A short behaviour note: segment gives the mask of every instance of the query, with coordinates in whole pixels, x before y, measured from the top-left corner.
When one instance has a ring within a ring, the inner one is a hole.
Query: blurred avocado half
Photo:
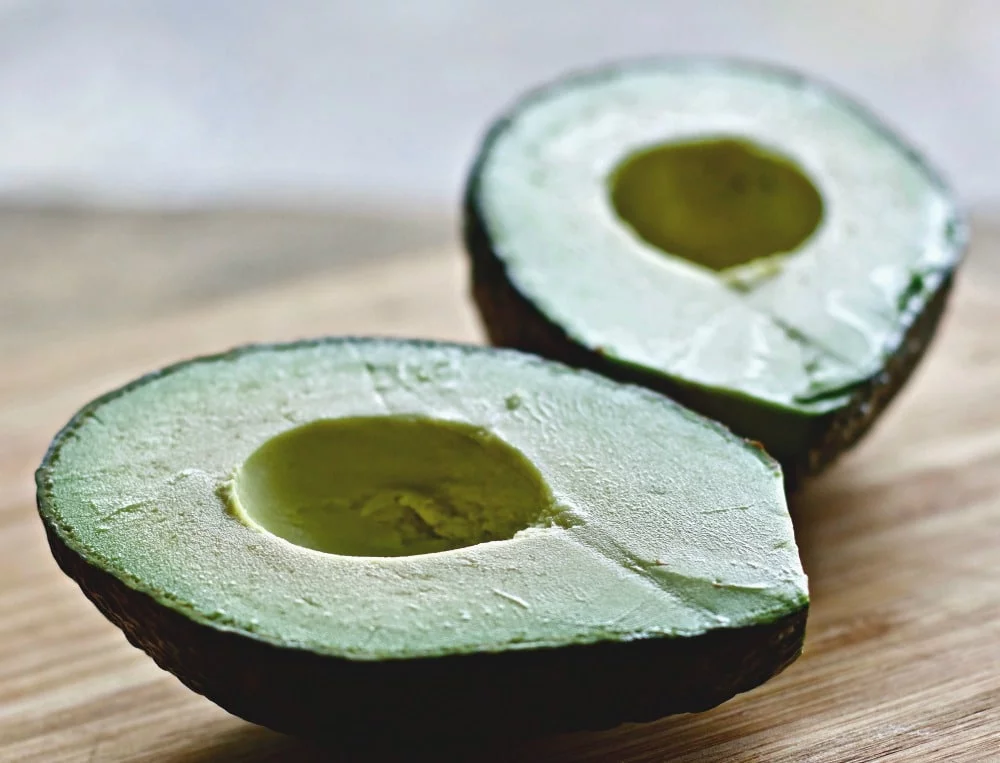
[[[912,373],[934,335],[967,241],[966,225],[949,189],[921,157],[868,111],[829,87],[778,67],[740,61],[678,58],[605,67],[567,77],[525,96],[489,130],[468,180],[464,211],[465,241],[472,263],[474,295],[491,340],[653,388],[761,443],[781,462],[791,482],[819,472],[865,433]]]

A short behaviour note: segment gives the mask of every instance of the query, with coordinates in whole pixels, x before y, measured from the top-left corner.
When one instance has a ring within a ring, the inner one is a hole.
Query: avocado
[[[85,406],[55,438],[37,473],[37,505],[58,564],[129,640],[187,685],[240,717],[289,733],[352,744],[391,737],[425,742],[599,728],[711,707],[768,679],[798,656],[809,602],[776,462],[758,448],[659,394],[515,351],[404,340],[336,338],[279,345],[255,345],[177,365],[139,379]]]
[[[792,483],[818,472],[862,436],[905,382],[932,339],[965,247],[966,226],[947,187],[922,158],[862,107],[827,86],[770,65],[725,60],[680,58],[617,65],[575,74],[528,94],[492,125],[473,165],[465,193],[464,236],[472,264],[473,295],[493,344],[518,348],[653,388],[763,444],[781,462]]]

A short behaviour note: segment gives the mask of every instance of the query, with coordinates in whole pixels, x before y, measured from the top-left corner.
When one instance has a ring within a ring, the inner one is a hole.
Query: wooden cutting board
[[[3,220],[0,279],[0,761],[62,761],[320,761],[338,757],[229,716],[161,671],[100,616],[50,558],[34,508],[32,474],[51,435],[86,400],[155,366],[248,341],[279,340],[323,333],[373,333],[479,341],[481,337],[467,295],[464,264],[456,251],[431,252],[347,266],[303,261],[294,246],[278,258],[285,266],[262,281],[258,265],[217,231],[194,242],[183,237],[184,220],[164,232],[98,233],[83,223],[58,235],[44,218]],[[866,443],[794,500],[794,518],[814,599],[803,658],[769,683],[710,712],[600,733],[551,738],[500,750],[468,751],[470,760],[567,761],[1000,761],[1000,278],[998,237],[986,234],[959,284],[939,339],[911,385]]]

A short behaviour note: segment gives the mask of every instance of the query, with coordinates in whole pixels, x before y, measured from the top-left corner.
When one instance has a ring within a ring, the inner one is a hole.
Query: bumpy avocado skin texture
[[[761,444],[781,464],[788,488],[797,488],[805,478],[818,475],[869,431],[915,370],[932,341],[951,294],[954,277],[968,243],[967,223],[943,181],[925,159],[846,95],[825,84],[780,67],[745,60],[688,58],[643,60],[578,72],[527,93],[489,127],[470,170],[463,200],[463,238],[471,266],[471,292],[488,337],[495,346],[519,349],[603,374],[618,381],[642,385],[666,395],[696,411],[729,427],[734,433]],[[914,275],[914,296],[924,296],[921,310],[907,310],[899,317],[903,329],[884,351],[881,369],[843,389],[831,390],[830,399],[840,398],[837,406],[818,412],[777,405],[729,390],[712,389],[652,367],[631,363],[605,353],[602,348],[573,337],[517,285],[495,243],[483,204],[483,174],[494,145],[512,128],[521,113],[565,90],[658,70],[682,72],[686,69],[734,71],[804,89],[829,97],[892,144],[926,175],[928,182],[951,200],[953,207],[945,238],[954,258],[952,266],[935,270],[933,291]]]
[[[88,563],[47,527],[50,548],[62,571],[75,581],[106,618],[122,630],[131,644],[150,655],[159,667],[174,674],[185,685],[236,716],[271,729],[336,746],[356,747],[464,743],[487,739],[510,739],[573,731],[609,729],[623,722],[648,722],[671,714],[704,711],[755,687],[782,671],[802,653],[808,606],[777,621],[756,626],[717,630],[697,638],[653,639],[628,643],[609,642],[553,648],[371,663],[337,659],[303,650],[279,647],[222,629],[198,624]]]
[[[691,636],[644,638],[401,659],[358,660],[320,653],[302,645],[275,643],[226,621],[214,622],[187,616],[183,604],[127,582],[90,557],[74,530],[54,517],[50,497],[63,446],[87,421],[98,420],[102,405],[191,365],[253,353],[358,340],[323,340],[276,346],[249,346],[221,355],[178,364],[142,378],[87,405],[57,434],[36,475],[38,507],[53,556],[64,573],[74,580],[104,616],[123,631],[128,641],[189,687],[240,718],[277,730],[349,749],[398,745],[464,743],[490,738],[515,738],[578,730],[600,730],[626,722],[647,722],[668,714],[706,710],[767,680],[787,667],[801,653],[809,604],[804,593],[780,615],[739,627],[719,627]],[[411,346],[447,346],[412,341]],[[759,454],[765,472],[770,460]]]

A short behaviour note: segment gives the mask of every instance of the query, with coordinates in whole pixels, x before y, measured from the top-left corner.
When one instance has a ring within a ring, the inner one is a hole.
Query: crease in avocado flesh
[[[789,158],[745,138],[720,137],[672,142],[642,149],[627,155],[608,177],[611,201],[617,214],[639,237],[668,256],[679,256],[714,272],[720,283],[737,293],[746,294],[780,273],[789,256],[797,254],[823,221],[824,207],[822,196],[808,176]],[[755,310],[770,318],[775,328],[803,349],[803,370],[809,383],[804,392],[794,395],[793,402],[801,404],[821,404],[848,396],[860,385],[856,376],[849,380],[851,361],[814,337],[806,335],[771,313],[766,305],[757,305]]]
[[[440,740],[596,728],[706,709],[765,681],[799,655],[809,596],[777,465],[761,450],[658,394],[521,353],[431,342],[332,338],[284,345],[259,345],[190,361],[144,377],[89,404],[59,433],[36,476],[38,508],[56,561],[127,638],[188,685],[237,715],[279,730],[343,741],[376,738]]]
[[[679,256],[717,272],[796,250],[818,228],[823,216],[822,196],[807,176],[789,159],[748,140],[729,137],[719,138],[671,142],[628,154],[609,176],[611,199],[618,216],[646,242],[668,254]],[[776,260],[770,259],[770,269],[776,267]]]
[[[297,545],[327,553],[357,556],[402,556],[438,552],[512,537],[521,529],[543,523],[552,510],[552,496],[537,469],[517,450],[485,429],[458,422],[416,416],[378,416],[320,420],[289,430],[263,443],[234,473],[225,493],[231,511],[246,524],[271,533]]]
[[[595,370],[616,379],[650,386],[764,444],[793,479],[818,472],[863,435],[909,377],[933,337],[966,243],[966,224],[948,186],[915,151],[863,107],[821,83],[779,68],[747,62],[684,57],[603,67],[558,80],[518,101],[489,131],[469,176],[465,199],[465,240],[472,264],[473,293],[491,341]]]

